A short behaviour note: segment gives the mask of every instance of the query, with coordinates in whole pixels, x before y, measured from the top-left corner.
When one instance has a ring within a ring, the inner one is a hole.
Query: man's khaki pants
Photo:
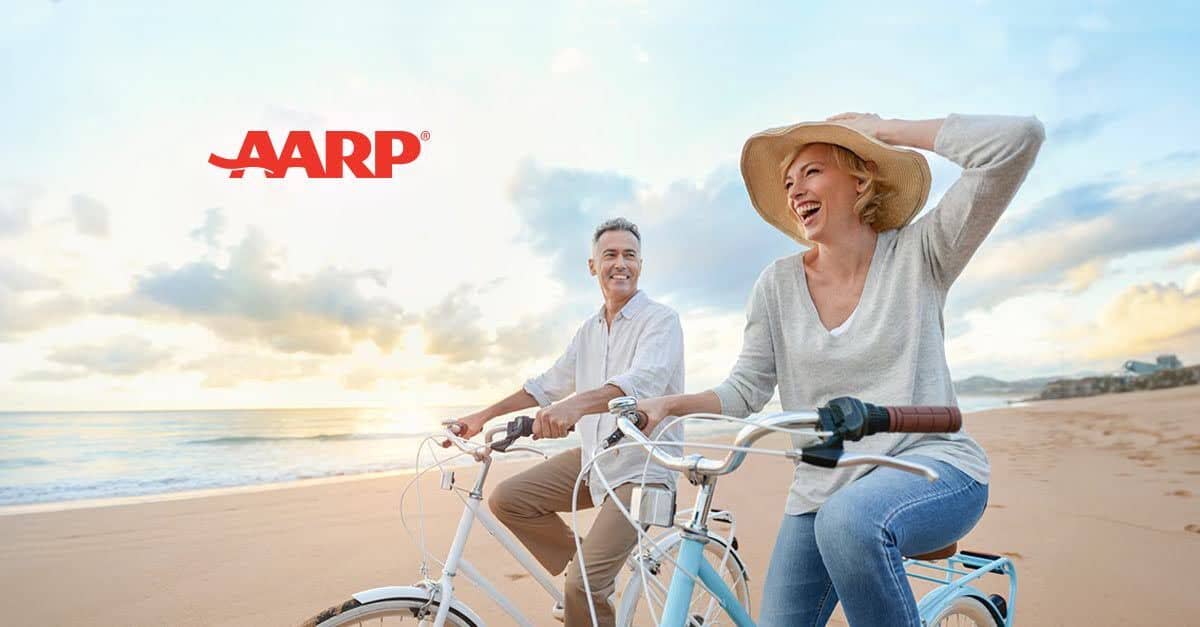
[[[551,574],[560,574],[576,551],[574,534],[558,513],[571,511],[572,490],[581,467],[581,449],[575,448],[559,454],[502,482],[488,499],[490,508]],[[610,500],[606,499],[582,543],[584,564],[599,627],[614,626],[615,618],[607,600],[614,590],[615,578],[637,541],[636,531]],[[578,561],[573,559],[566,577],[564,622],[567,627],[586,627],[592,623]],[[586,509],[594,506],[587,485],[580,485],[576,509]],[[627,509],[634,484],[626,483],[612,490]]]

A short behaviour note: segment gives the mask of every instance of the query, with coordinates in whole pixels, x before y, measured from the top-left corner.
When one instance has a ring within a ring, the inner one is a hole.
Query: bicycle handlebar
[[[883,455],[843,455],[840,447],[842,438],[857,440],[867,435],[884,432],[955,432],[961,427],[961,412],[957,407],[877,406],[848,397],[841,397],[814,412],[784,412],[767,416],[755,423],[744,426],[735,439],[734,446],[748,449],[758,440],[775,430],[805,427],[831,432],[830,446],[836,449],[834,455],[827,454],[830,450],[805,450],[794,458],[807,463],[829,467],[842,467],[858,465],[881,465],[924,476],[931,481],[938,479],[937,472],[921,465]],[[621,432],[643,446],[658,464],[676,471],[700,475],[716,476],[735,471],[745,459],[746,451],[730,451],[722,461],[697,455],[677,456],[665,452],[646,437],[629,419],[636,415],[636,402],[626,396],[610,402],[610,409],[617,413],[617,426]],[[712,414],[694,414],[683,418],[724,419],[728,417]]]
[[[617,426],[625,435],[643,446],[658,464],[673,470],[715,476],[729,473],[737,469],[748,454],[744,451],[730,451],[723,460],[710,459],[697,454],[678,456],[667,453],[660,449],[660,445],[649,440],[629,419],[623,415],[617,417]],[[735,439],[735,447],[751,447],[756,441],[774,431],[771,427],[785,429],[818,425],[818,416],[811,412],[793,412],[777,414],[765,418],[757,424],[744,426]],[[693,418],[721,420],[714,416],[703,414],[694,414],[684,418]]]

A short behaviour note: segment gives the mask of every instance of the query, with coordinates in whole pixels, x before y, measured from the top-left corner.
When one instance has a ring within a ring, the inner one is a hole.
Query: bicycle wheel
[[[967,596],[960,596],[951,600],[933,619],[930,625],[934,627],[957,627],[961,626],[994,627],[1004,624],[997,621],[986,605],[978,598]]]
[[[631,569],[620,596],[621,616],[627,617],[623,625],[634,627],[657,625],[662,614],[669,585],[675,571],[674,563],[663,555],[676,557],[682,539],[676,534],[652,556],[640,556],[638,563],[643,567]],[[735,548],[729,547],[722,539],[710,536],[710,540],[704,547],[704,558],[722,577],[744,609],[750,614],[751,608],[747,571]],[[732,621],[725,613],[716,599],[698,583],[694,589],[688,613],[690,626],[708,626],[733,625]]]
[[[366,625],[377,626],[403,625],[424,626],[432,625],[439,608],[439,602],[417,597],[402,597],[381,600],[363,604],[353,598],[337,606],[331,607],[305,622],[302,627],[334,627]],[[461,627],[479,627],[475,622],[452,607],[447,617],[446,624]]]

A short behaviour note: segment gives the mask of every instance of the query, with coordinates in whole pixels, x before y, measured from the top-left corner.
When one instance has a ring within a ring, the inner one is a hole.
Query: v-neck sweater
[[[935,151],[965,168],[959,178],[930,213],[906,227],[880,232],[853,322],[839,335],[823,327],[809,292],[800,253],[776,260],[761,273],[749,300],[742,352],[728,378],[715,388],[725,414],[743,417],[761,410],[778,389],[784,411],[811,410],[839,396],[853,396],[879,405],[957,405],[946,356],[943,310],[949,288],[1000,217],[1033,164],[1044,137],[1043,126],[1034,118],[950,115],[935,138]],[[949,463],[983,484],[989,481],[989,466],[985,452],[964,430],[953,434],[879,434],[845,444],[846,453],[919,455]],[[873,469],[861,466],[827,469],[798,462],[785,510],[790,515],[817,510],[835,491]]]

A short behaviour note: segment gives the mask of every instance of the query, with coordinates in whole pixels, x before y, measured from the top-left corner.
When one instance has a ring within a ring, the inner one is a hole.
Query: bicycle
[[[938,473],[923,465],[883,455],[844,455],[842,443],[882,432],[954,432],[961,427],[961,414],[956,407],[879,407],[845,396],[811,412],[785,412],[767,416],[742,428],[723,461],[698,455],[678,456],[664,452],[656,442],[647,438],[634,423],[638,419],[636,400],[627,396],[610,401],[610,412],[617,416],[617,428],[627,437],[646,449],[656,463],[684,474],[700,488],[691,520],[683,528],[675,573],[670,583],[659,627],[679,627],[695,621],[687,608],[697,583],[718,602],[722,611],[740,627],[755,626],[748,607],[730,590],[708,563],[697,559],[706,544],[709,511],[718,477],[736,470],[752,450],[754,442],[775,431],[815,436],[817,443],[784,452],[792,460],[828,468],[861,465],[886,466],[938,480]],[[1007,557],[959,550],[956,543],[932,553],[904,558],[911,577],[940,584],[917,602],[922,625],[965,624],[1012,627],[1017,587],[1016,568]],[[988,595],[971,585],[986,573],[1008,576],[1009,596]],[[679,419],[698,419],[744,421],[719,414],[693,414]],[[937,577],[915,572],[911,569],[928,569],[940,572]],[[946,567],[933,563],[946,558]]]
[[[483,446],[461,438],[449,428],[437,437],[450,442],[465,454],[473,456],[482,467],[464,502],[464,509],[439,579],[427,578],[424,553],[420,581],[412,586],[385,586],[358,592],[345,602],[328,608],[305,622],[305,627],[329,627],[368,624],[374,625],[403,624],[410,619],[418,625],[476,627],[486,624],[479,614],[455,595],[455,577],[460,573],[491,597],[502,610],[519,624],[531,626],[536,624],[464,557],[467,539],[476,522],[483,526],[550,597],[561,608],[564,597],[552,577],[505,527],[482,504],[485,484],[492,462],[492,455],[475,455],[485,449],[500,453],[521,451],[546,456],[538,449],[514,445],[518,439],[532,435],[532,418],[521,416],[502,426],[485,431]],[[616,611],[618,625],[631,626],[638,611],[642,587],[646,578],[636,573],[661,572],[661,565],[681,543],[681,536],[668,534],[660,538],[663,542],[650,551],[633,551],[627,561],[627,569],[635,574],[626,580],[618,597]],[[749,599],[745,566],[736,550],[736,539],[732,535],[734,520],[732,514],[725,514],[718,519],[731,527],[728,536],[710,534],[710,556],[748,604]],[[453,471],[443,470],[441,489],[457,492]],[[414,485],[431,467],[418,473],[409,484]]]

